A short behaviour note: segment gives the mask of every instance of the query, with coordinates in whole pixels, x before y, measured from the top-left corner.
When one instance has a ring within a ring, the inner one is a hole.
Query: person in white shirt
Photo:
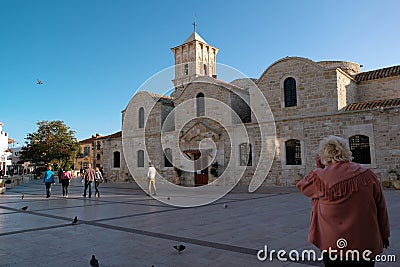
[[[148,182],[148,195],[151,195],[151,186],[153,186],[154,191],[154,195],[156,195],[156,189],[155,182],[156,170],[152,163],[149,163],[149,167],[147,176]]]

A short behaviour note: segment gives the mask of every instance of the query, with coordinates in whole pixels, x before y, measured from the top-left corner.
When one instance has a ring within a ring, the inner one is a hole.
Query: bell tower
[[[182,44],[171,49],[174,54],[175,73],[175,77],[173,81],[175,88],[183,87],[183,86],[199,76],[205,76],[216,77],[216,55],[219,49],[206,43],[202,37],[196,32],[196,22],[193,22],[194,31]]]

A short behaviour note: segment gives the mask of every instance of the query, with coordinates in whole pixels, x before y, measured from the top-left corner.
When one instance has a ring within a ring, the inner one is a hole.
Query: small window
[[[371,157],[370,152],[369,137],[364,135],[356,135],[349,138],[349,143],[350,149],[352,153],[353,159],[354,162],[362,164],[371,164]]]
[[[188,64],[185,64],[184,67],[184,74],[187,75],[189,74]]]
[[[101,159],[101,155],[99,154],[97,154],[96,159],[99,160]]]
[[[164,167],[173,167],[172,160],[173,160],[172,157],[172,150],[169,148],[168,148],[164,150]]]
[[[251,144],[245,143],[243,143],[239,145],[240,162],[240,166],[252,166],[252,153]]]
[[[97,141],[96,149],[99,150],[101,149],[101,145],[100,141]]]
[[[204,75],[207,75],[207,64],[204,64],[203,67],[204,71]]]
[[[88,146],[86,146],[85,145],[84,150],[83,156],[85,157],[89,157],[90,155],[90,147]]]
[[[139,121],[138,127],[140,128],[144,128],[144,109],[142,106],[139,110],[138,117],[138,123]]]
[[[196,97],[196,100],[197,116],[204,116],[205,114],[204,96],[204,94],[202,93],[198,93]]]
[[[120,168],[120,153],[119,151],[115,151],[113,154],[113,168]]]
[[[138,152],[137,150],[137,166],[140,167],[144,167],[144,152],[143,150],[139,150]]]
[[[296,85],[296,81],[294,78],[290,77],[284,80],[284,93],[285,107],[289,107],[296,106],[297,104]]]
[[[300,141],[295,139],[292,139],[285,142],[286,152],[286,165],[300,165],[302,164],[301,155],[301,145]]]

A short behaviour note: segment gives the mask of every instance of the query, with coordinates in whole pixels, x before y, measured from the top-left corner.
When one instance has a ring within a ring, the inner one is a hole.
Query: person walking
[[[383,248],[388,248],[390,232],[389,221],[385,199],[379,180],[373,171],[358,164],[351,162],[352,154],[345,139],[337,136],[328,136],[321,141],[319,147],[319,153],[316,158],[317,168],[306,175],[302,180],[297,183],[297,188],[306,196],[312,199],[311,219],[308,240],[323,252],[323,259],[325,266],[374,266],[374,257],[383,252]],[[345,252],[358,251],[359,257],[355,257],[355,254]],[[367,251],[368,259],[362,254]]]
[[[83,177],[85,186],[84,188],[84,192],[83,197],[87,197],[86,196],[87,189],[89,189],[89,198],[91,198],[91,185],[94,180],[95,182],[95,171],[91,166],[91,164],[88,164],[88,168],[85,171]]]
[[[52,170],[51,172],[51,167],[49,163],[47,166],[47,170],[44,172],[43,181],[45,183],[46,193],[46,198],[49,198],[51,194],[51,185],[55,182],[54,178],[54,174]]]
[[[60,168],[57,174],[58,176],[59,181],[57,182],[61,183],[61,178],[63,173],[63,169],[61,168]]]
[[[103,182],[103,178],[102,174],[99,169],[100,168],[96,167],[95,178],[95,197],[97,193],[98,198],[99,196],[100,198],[100,194],[98,188],[100,184],[101,183]]]
[[[104,177],[104,168],[102,167],[101,166],[100,171],[104,179],[104,182],[107,183],[108,181],[106,177]]]
[[[63,197],[64,195],[67,199],[68,197],[68,189],[70,182],[70,181],[72,178],[72,176],[70,172],[66,170],[64,170],[61,176],[62,191]]]
[[[148,182],[148,195],[151,195],[151,186],[153,187],[154,191],[154,195],[156,195],[156,187],[155,182],[156,170],[152,163],[149,163],[149,167],[147,176]]]

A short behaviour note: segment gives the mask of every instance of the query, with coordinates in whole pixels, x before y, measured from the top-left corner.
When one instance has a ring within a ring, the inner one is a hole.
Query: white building
[[[3,175],[7,175],[7,166],[11,165],[11,160],[8,160],[8,155],[9,157],[12,153],[10,151],[8,146],[9,142],[8,134],[3,131],[2,126],[3,128],[3,123],[0,122],[0,174]]]

